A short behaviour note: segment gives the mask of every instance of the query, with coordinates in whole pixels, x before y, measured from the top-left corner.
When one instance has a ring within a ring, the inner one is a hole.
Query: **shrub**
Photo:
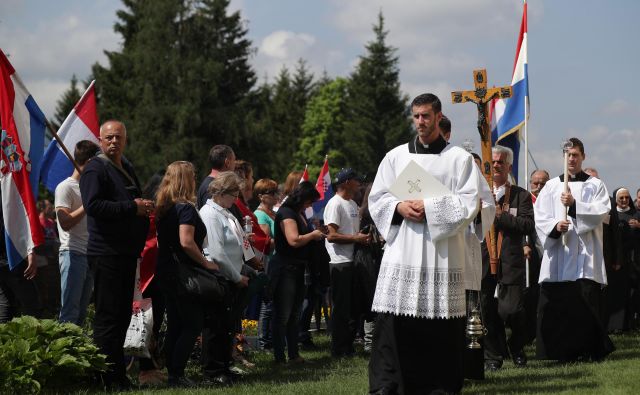
[[[44,388],[53,389],[76,384],[94,373],[106,370],[105,356],[98,353],[98,349],[80,327],[70,323],[62,324],[50,319],[38,320],[29,316],[22,316],[0,326],[0,393],[38,393]]]

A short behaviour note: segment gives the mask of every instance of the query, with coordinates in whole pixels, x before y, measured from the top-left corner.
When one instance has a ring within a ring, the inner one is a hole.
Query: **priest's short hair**
[[[411,108],[418,106],[427,105],[431,105],[431,107],[435,113],[441,112],[442,106],[440,100],[436,95],[429,93],[424,93],[414,98],[411,103]]]

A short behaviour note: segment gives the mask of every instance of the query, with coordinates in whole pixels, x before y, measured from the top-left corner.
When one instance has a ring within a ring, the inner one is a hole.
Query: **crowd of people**
[[[372,184],[351,168],[341,169],[331,184],[335,192],[319,216],[308,211],[321,196],[314,185],[301,179],[301,172],[292,172],[283,183],[267,178],[254,180],[251,162],[237,159],[231,146],[217,144],[209,151],[210,172],[198,185],[195,166],[185,160],[171,163],[142,186],[131,163],[124,156],[127,139],[125,124],[112,119],[100,127],[100,145],[81,140],[75,147],[76,171],[56,188],[54,205],[42,203],[42,213],[55,211],[55,220],[44,214],[40,220],[49,238],[59,239],[60,303],[59,321],[83,325],[91,299],[95,302],[94,339],[110,366],[100,379],[107,389],[129,388],[123,346],[130,321],[135,287],[153,302],[155,335],[159,333],[166,310],[165,354],[167,373],[163,373],[153,358],[140,358],[140,383],[167,383],[171,386],[231,385],[241,379],[242,369],[253,366],[234,346],[244,317],[258,319],[259,348],[271,350],[276,364],[304,364],[299,348],[316,348],[309,331],[312,315],[319,324],[321,306],[331,333],[331,355],[337,359],[354,356],[356,334],[363,335],[365,351],[370,352],[369,375],[371,394],[420,394],[440,391],[459,393],[464,383],[466,350],[465,323],[471,311],[479,310],[487,333],[484,339],[484,370],[499,370],[507,358],[519,367],[527,365],[526,345],[536,342],[536,358],[565,361],[600,360],[615,349],[607,334],[636,328],[640,322],[640,213],[628,188],[617,188],[611,196],[595,170],[582,168],[586,147],[575,137],[568,151],[568,182],[538,169],[531,174],[530,192],[509,182],[514,152],[498,145],[492,151],[490,179],[484,178],[479,157],[449,143],[452,122],[443,115],[438,97],[424,93],[410,103],[417,136],[386,154]],[[33,279],[37,270],[35,250],[15,271],[8,271],[3,242],[4,266],[0,268],[0,322],[5,322],[19,312],[39,316],[41,307]],[[412,161],[449,192],[432,196],[428,187],[416,199],[398,199],[398,183]],[[197,266],[213,275],[222,296],[203,301],[186,292],[180,265]],[[197,384],[185,376],[185,368],[195,346],[200,347],[202,382]]]

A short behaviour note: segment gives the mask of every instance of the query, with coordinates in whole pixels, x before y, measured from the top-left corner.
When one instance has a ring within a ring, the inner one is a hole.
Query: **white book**
[[[414,161],[412,159],[407,166],[402,171],[391,187],[390,192],[397,198],[402,201],[407,200],[422,200],[426,198],[433,198],[451,194],[451,191],[432,175]]]

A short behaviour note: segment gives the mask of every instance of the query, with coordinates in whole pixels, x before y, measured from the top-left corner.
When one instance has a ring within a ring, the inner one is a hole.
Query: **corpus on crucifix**
[[[496,98],[509,98],[512,94],[512,90],[511,86],[487,88],[486,69],[473,70],[474,83],[475,89],[466,91],[456,91],[452,92],[452,101],[454,104],[459,103],[472,102],[476,104],[478,113],[478,120],[477,125],[480,136],[481,144],[482,172],[490,187],[493,191],[492,162],[492,146],[489,113],[488,109],[490,101]],[[492,225],[489,235],[488,249],[490,258],[490,269],[492,274],[496,274],[498,261],[497,240],[495,233],[495,227]]]

